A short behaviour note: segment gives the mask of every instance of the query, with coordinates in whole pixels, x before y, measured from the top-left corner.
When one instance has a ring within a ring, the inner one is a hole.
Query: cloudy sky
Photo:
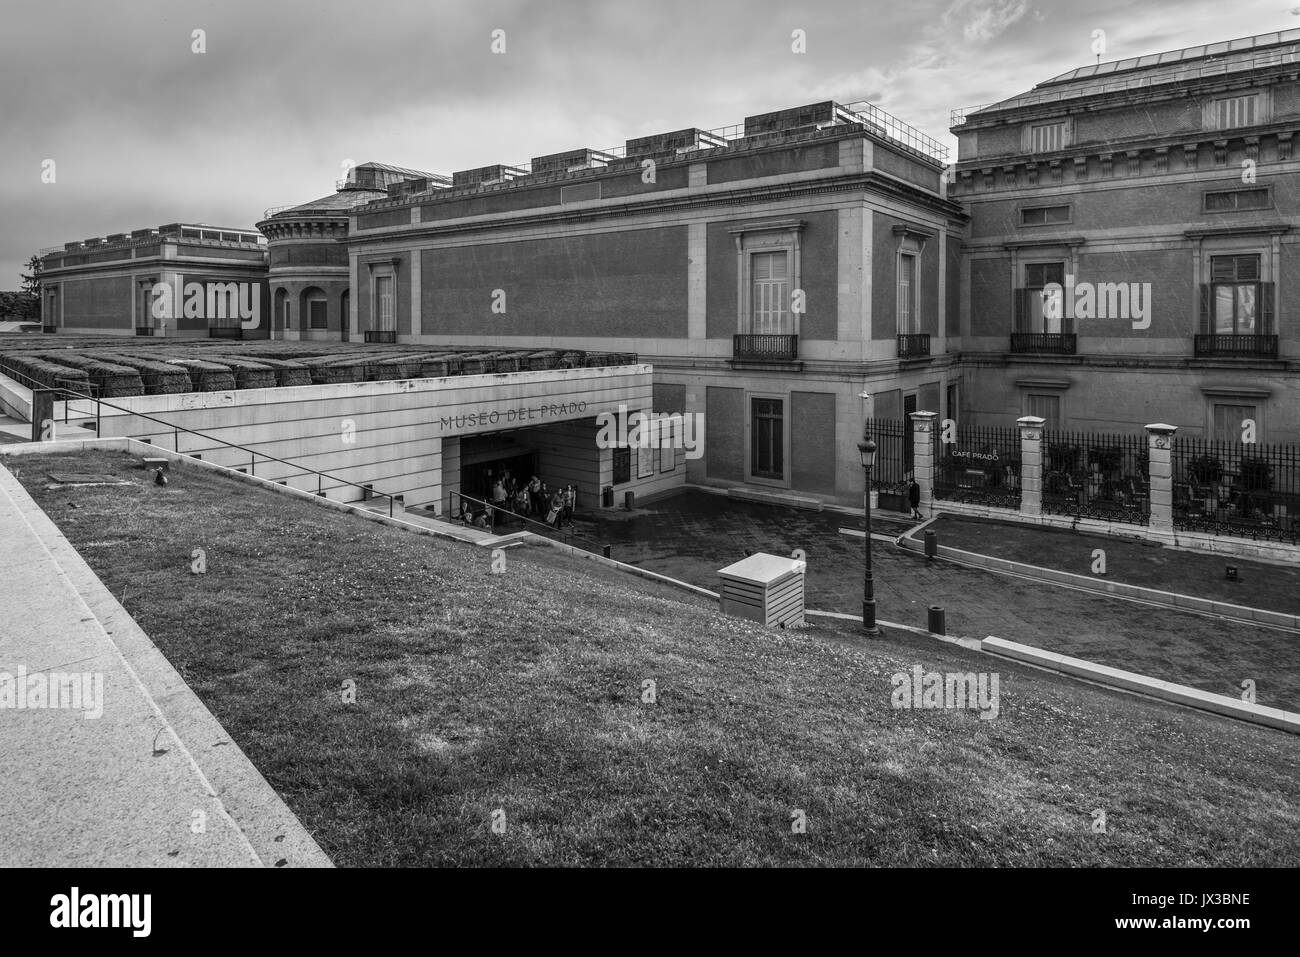
[[[1105,30],[1107,60],[1300,26],[1300,7],[1263,0],[1089,0],[905,0],[810,3],[786,0],[471,0],[312,0],[5,0],[0,38],[0,289],[19,289],[19,269],[39,247],[177,221],[251,227],[268,207],[304,202],[330,192],[349,162],[377,161],[443,173],[584,146],[609,147],[635,136],[691,126],[713,128],[742,123],[744,116],[826,99],[869,100],[950,146],[949,110],[1004,98],[1093,59],[1093,30]],[[494,30],[504,30],[505,53],[491,52]],[[792,51],[794,30],[804,31],[807,52]],[[54,183],[41,182],[44,161],[54,160]],[[196,30],[204,31],[205,53],[194,52]]]

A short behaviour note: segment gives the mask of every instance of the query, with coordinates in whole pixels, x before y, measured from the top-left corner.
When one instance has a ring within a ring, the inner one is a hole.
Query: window
[[[1206,192],[1204,196],[1204,212],[1265,209],[1271,206],[1268,188],[1255,189]]]
[[[751,445],[752,461],[751,472],[753,476],[780,480],[784,479],[784,462],[783,401],[779,399],[754,398],[752,402],[752,432]]]
[[[1260,294],[1260,257],[1256,255],[1211,256],[1211,272],[1210,295],[1214,334],[1252,335],[1260,332],[1257,320]]]
[[[637,447],[637,478],[643,478],[653,477],[655,470],[656,449],[658,444],[660,431],[658,420],[642,421],[642,430],[649,430],[649,447]]]
[[[1025,226],[1038,225],[1046,225],[1070,222],[1070,206],[1066,205],[1059,206],[1027,207],[1021,209],[1021,225]]]
[[[917,296],[916,267],[917,256],[904,253],[899,256],[898,265],[897,326],[899,334],[914,334],[920,331],[919,314]]]
[[[327,302],[325,294],[320,289],[311,289],[304,295],[308,323],[308,327],[313,330],[322,330],[327,329]]]
[[[378,330],[395,330],[394,301],[393,293],[394,283],[394,276],[377,276],[376,281],[376,297],[378,324]]]
[[[660,462],[659,469],[661,473],[674,471],[676,467],[676,449],[666,445],[660,449]]]
[[[1027,393],[1025,397],[1025,415],[1036,416],[1044,419],[1044,429],[1051,430],[1056,430],[1061,427],[1060,396],[1053,394],[1043,394]]]
[[[1038,153],[1060,150],[1065,146],[1065,129],[1066,125],[1064,120],[1052,123],[1031,125],[1030,132],[1029,152]]]
[[[1064,309],[1064,262],[1029,263],[1025,265],[1025,284],[1019,318],[1020,332],[1055,334],[1063,333]],[[1055,308],[1047,308],[1048,295],[1042,291],[1052,283],[1062,287]]]
[[[1261,440],[1258,428],[1259,419],[1257,406],[1252,405],[1217,403],[1212,406],[1212,440],[1228,442],[1240,442],[1248,420],[1256,424],[1256,442]]]
[[[1256,108],[1258,97],[1254,94],[1245,95],[1216,99],[1213,104],[1213,116],[1215,129],[1225,129],[1252,125],[1256,123]]]
[[[753,253],[751,257],[751,332],[757,335],[783,335],[792,333],[790,318],[791,293],[789,278],[789,254],[783,251]]]
[[[615,448],[613,452],[613,475],[612,484],[616,485],[628,483],[631,478],[631,448]]]

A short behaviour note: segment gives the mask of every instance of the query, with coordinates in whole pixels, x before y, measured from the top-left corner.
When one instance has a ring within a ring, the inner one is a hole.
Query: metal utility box
[[[721,612],[760,622],[768,626],[799,624],[804,623],[804,570],[807,564],[801,560],[762,553],[758,553],[718,571],[721,580],[720,602]]]

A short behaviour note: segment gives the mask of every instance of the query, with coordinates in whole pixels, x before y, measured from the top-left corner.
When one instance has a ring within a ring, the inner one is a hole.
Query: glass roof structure
[[[1079,67],[1038,84],[1032,90],[995,103],[953,110],[950,126],[958,126],[977,113],[1134,89],[1172,84],[1289,63],[1300,63],[1300,28],[1287,30]]]

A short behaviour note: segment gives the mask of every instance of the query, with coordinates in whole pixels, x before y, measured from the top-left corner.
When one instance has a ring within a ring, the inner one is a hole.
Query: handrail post
[[[389,517],[392,518],[394,513],[393,512],[393,496],[389,494]]]
[[[96,438],[102,438],[101,413],[101,402],[97,395],[96,400]]]
[[[179,429],[174,429],[174,451],[179,455]]]

